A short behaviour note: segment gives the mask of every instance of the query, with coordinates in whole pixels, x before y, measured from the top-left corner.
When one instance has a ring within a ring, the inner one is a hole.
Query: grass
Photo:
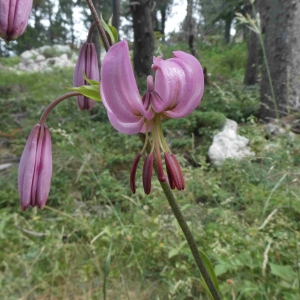
[[[164,197],[157,180],[153,178],[152,194],[144,196],[141,181],[141,167],[137,172],[137,195],[131,195],[128,181],[130,164],[141,147],[138,137],[121,135],[112,128],[101,105],[97,103],[91,113],[78,112],[74,99],[67,100],[54,110],[47,122],[52,131],[53,151],[53,175],[50,196],[44,211],[29,209],[25,212],[20,212],[17,190],[17,163],[31,128],[37,122],[42,111],[51,100],[65,92],[62,87],[72,85],[72,69],[58,70],[43,75],[35,73],[30,74],[7,71],[0,74],[1,115],[0,132],[0,153],[2,162],[14,162],[12,167],[0,172],[0,299],[48,299],[140,299],[207,299],[189,249]],[[242,44],[230,47],[198,48],[202,64],[208,67],[213,84],[207,88],[200,108],[186,119],[165,121],[164,128],[168,142],[180,161],[186,180],[186,189],[176,195],[199,246],[211,258],[217,274],[223,299],[299,299],[299,262],[298,258],[300,206],[299,184],[300,144],[298,135],[293,139],[283,136],[266,138],[263,126],[257,123],[258,89],[242,87],[246,46]],[[257,155],[243,161],[227,160],[220,169],[211,166],[205,157],[213,135],[218,132],[227,116],[239,122],[239,134],[249,137],[251,148]],[[166,56],[177,47],[161,46]],[[11,65],[5,59],[1,57],[1,65]]]

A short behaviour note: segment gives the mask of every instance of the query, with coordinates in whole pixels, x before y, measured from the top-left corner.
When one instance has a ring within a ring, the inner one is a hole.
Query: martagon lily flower
[[[47,126],[39,124],[36,124],[31,131],[22,154],[20,161],[18,173],[18,187],[20,199],[20,202],[22,210],[26,210],[30,206],[37,206],[42,209],[46,203],[50,189],[52,170],[52,155],[51,138],[49,130]]]
[[[147,142],[151,142],[151,150],[144,161],[143,174],[143,184],[145,193],[149,194],[151,190],[151,182],[154,154],[158,164],[158,179],[162,182],[166,180],[162,165],[161,150],[164,154],[168,179],[171,189],[183,190],[185,186],[182,172],[176,157],[169,148],[163,134],[161,120],[167,118],[182,118],[194,111],[201,101],[204,90],[204,78],[202,68],[197,59],[191,55],[181,51],[173,51],[174,57],[166,60],[154,56],[152,68],[156,73],[154,82],[152,75],[147,77],[147,91],[141,98],[135,79],[130,60],[128,45],[125,40],[112,46],[107,53],[102,63],[101,76],[101,97],[108,114],[109,119],[114,128],[120,132],[126,134],[146,133],[146,141],[144,146],[133,162],[130,174],[130,184],[132,192],[136,192],[135,180],[136,172],[141,155],[145,152]],[[151,130],[151,138],[148,136]]]
[[[7,41],[15,40],[16,39],[23,34],[27,26],[28,21],[30,13],[32,8],[33,0],[0,0],[0,37]]]
[[[99,75],[98,62],[96,50],[94,44],[90,42],[85,42],[81,47],[79,55],[74,72],[73,79],[73,83],[75,87],[79,87],[83,85],[87,85],[88,84],[84,78],[84,72],[88,78],[99,82]],[[80,95],[82,96],[77,96],[77,100],[78,106],[81,110],[90,110],[96,102],[86,96]]]

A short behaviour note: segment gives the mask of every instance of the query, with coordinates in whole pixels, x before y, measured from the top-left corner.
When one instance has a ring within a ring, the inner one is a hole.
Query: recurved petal
[[[180,79],[185,77],[182,69],[174,62],[170,59],[166,60],[162,60],[161,58],[157,58],[153,57],[153,69],[156,70],[155,79],[155,90],[159,97],[157,100],[152,102],[152,106],[157,113],[161,112],[172,106],[172,103],[176,103],[177,98],[180,91]]]
[[[139,133],[142,129],[144,124],[144,117],[141,117],[137,118],[137,121],[128,123],[119,121],[119,120],[111,111],[107,110],[108,117],[113,127],[118,131],[124,134],[135,134]]]
[[[40,165],[38,177],[38,182],[36,192],[36,203],[40,209],[43,209],[47,201],[50,189],[52,173],[52,147],[51,136],[49,130],[47,126],[44,126],[45,130],[43,139],[42,143],[41,154]]]
[[[198,60],[193,56],[187,53],[180,51],[174,51],[174,58],[169,60],[176,63],[178,67],[184,72],[182,73],[178,73],[178,93],[175,102],[171,106],[171,108],[165,113],[170,117],[175,118],[179,118],[184,117],[190,114],[199,105],[203,95],[204,91],[204,77],[202,68]]]
[[[32,184],[33,180],[35,163],[36,153],[37,146],[40,128],[41,126],[38,124],[33,127],[31,131],[27,141],[20,160],[18,172],[18,188],[20,199],[21,209],[26,210],[30,204],[31,196]]]
[[[119,121],[127,123],[136,122],[140,119],[139,115],[145,115],[145,110],[138,90],[130,60],[128,45],[126,41],[122,41],[115,44],[109,49],[103,61],[101,71],[101,97],[106,108],[112,112],[117,117]]]

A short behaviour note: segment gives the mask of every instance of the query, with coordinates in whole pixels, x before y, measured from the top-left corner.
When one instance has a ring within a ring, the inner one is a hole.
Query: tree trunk
[[[198,60],[199,56],[194,45],[194,29],[193,10],[193,0],[188,0],[187,3],[187,18],[186,16],[188,31],[188,42],[191,54],[197,58]]]
[[[138,77],[151,74],[151,68],[153,56],[154,48],[154,41],[152,19],[152,12],[153,2],[150,0],[131,0],[130,8],[133,20],[134,40],[134,68],[135,72]]]
[[[265,0],[265,6],[266,14],[264,27],[265,35],[265,42],[266,53],[275,95],[275,100],[277,104],[278,116],[281,117],[293,111],[299,110],[300,106],[300,30],[300,4],[299,0]],[[271,88],[266,67],[263,68],[261,91],[261,104],[260,115],[262,120],[267,121],[277,117],[276,110],[272,97]]]
[[[119,33],[120,17],[120,0],[112,0],[113,8],[113,14],[112,25],[116,28],[118,33]]]
[[[224,40],[226,44],[230,43],[230,32],[232,20],[231,16],[230,18],[225,19],[225,25]]]
[[[244,83],[246,85],[253,85],[257,83],[257,80],[259,65],[260,50],[261,48],[258,34],[246,27],[245,30],[246,34],[247,46],[248,53]],[[245,13],[252,15],[252,7],[250,3],[246,0],[245,7]]]
[[[164,36],[165,35],[165,31],[166,15],[166,10],[165,8],[160,10],[161,14],[161,32]],[[163,42],[165,39],[165,37],[163,37]]]
[[[94,43],[96,49],[97,55],[98,63],[99,71],[101,67],[101,55],[100,57],[101,51],[100,36],[98,31],[97,28],[93,31],[92,40],[93,44]],[[93,3],[98,14],[99,16],[100,12],[100,0],[92,0]],[[91,21],[93,22],[94,20],[92,16],[91,17]]]

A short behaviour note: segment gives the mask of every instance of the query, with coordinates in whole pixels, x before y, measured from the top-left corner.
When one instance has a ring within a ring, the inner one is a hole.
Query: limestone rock
[[[71,48],[67,45],[57,45],[53,46],[44,46],[34,50],[35,49],[26,51],[21,54],[21,60],[19,64],[14,68],[26,72],[44,72],[51,71],[53,67],[63,68],[64,67],[74,67],[76,60],[69,59],[67,53],[71,53]],[[52,52],[57,57],[49,57]],[[48,56],[49,58],[45,58]]]
[[[217,166],[221,166],[224,161],[229,158],[236,159],[240,160],[248,156],[253,156],[254,154],[250,149],[249,145],[248,147],[249,140],[246,138],[237,134],[238,125],[234,120],[227,119],[223,130],[214,136],[212,145],[209,147],[208,155],[212,163]]]

